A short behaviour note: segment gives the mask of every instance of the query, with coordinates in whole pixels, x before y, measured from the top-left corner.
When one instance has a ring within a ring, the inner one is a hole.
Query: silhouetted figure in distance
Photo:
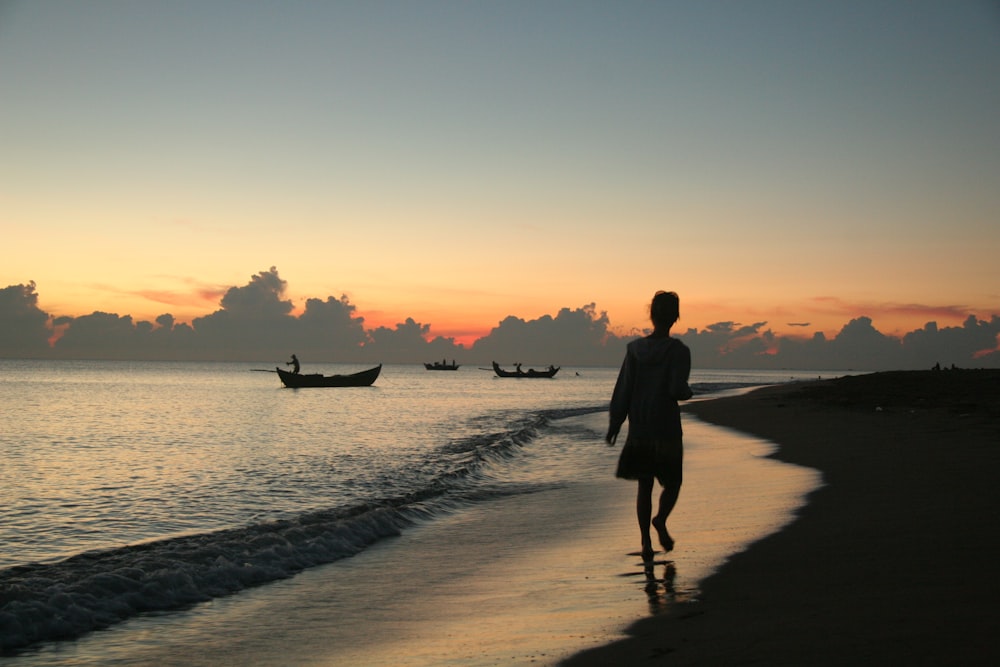
[[[641,536],[643,561],[651,561],[654,553],[650,537],[650,527],[655,528],[661,545],[666,553],[673,549],[674,541],[667,530],[666,521],[677,500],[682,482],[683,444],[678,401],[691,398],[692,393],[688,385],[691,365],[690,350],[680,341],[670,336],[670,329],[679,317],[679,298],[676,293],[659,291],[654,296],[650,306],[650,316],[655,330],[648,336],[630,342],[611,398],[609,426],[605,439],[608,445],[614,445],[622,424],[628,419],[628,436],[619,458],[615,477],[638,481],[636,509]],[[654,478],[662,487],[656,516],[651,516]]]
[[[300,371],[300,364],[295,354],[292,354],[290,362],[286,362],[286,365],[292,366],[292,372],[297,375]]]

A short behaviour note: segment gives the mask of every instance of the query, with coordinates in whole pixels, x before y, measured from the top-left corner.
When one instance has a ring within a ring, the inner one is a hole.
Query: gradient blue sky
[[[645,325],[647,301],[657,288],[681,293],[683,329],[724,321],[766,322],[777,331],[834,333],[852,317],[867,316],[884,332],[906,332],[934,319],[943,326],[1000,312],[1000,8],[988,1],[470,2],[0,1],[0,221],[6,254],[0,268],[2,286],[36,281],[42,309],[57,315],[82,315],[97,310],[151,320],[164,312],[185,320],[214,311],[224,290],[276,265],[296,302],[346,294],[373,327],[415,318],[437,335],[475,338],[509,315],[530,318],[594,302],[622,330]]]

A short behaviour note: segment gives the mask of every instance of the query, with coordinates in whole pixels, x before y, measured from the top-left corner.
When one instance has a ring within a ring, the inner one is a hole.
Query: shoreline
[[[504,484],[550,479],[531,493],[504,494],[418,524],[350,558],[300,572],[296,576],[169,614],[142,616],[71,642],[46,645],[12,659],[12,667],[54,667],[58,665],[258,665],[396,665],[409,667],[555,664],[586,647],[598,647],[626,636],[625,629],[638,618],[660,613],[701,594],[700,583],[734,552],[787,523],[808,490],[817,487],[816,472],[764,458],[774,447],[770,443],[692,419],[689,423],[689,450],[685,469],[690,483],[674,528],[685,536],[673,553],[649,571],[639,560],[633,484],[612,477],[620,449],[607,447],[601,438],[607,422],[607,412],[564,419],[527,445],[509,469],[493,471]],[[722,474],[727,482],[722,489],[713,482]],[[561,471],[572,470],[570,480]]]
[[[993,546],[1000,542],[994,514],[1000,503],[996,474],[1000,460],[1000,370],[953,370],[879,373],[765,387],[743,395],[690,404],[683,409],[707,422],[765,438],[779,446],[772,458],[820,470],[824,481],[789,525],[730,558],[718,571],[702,582],[700,600],[673,606],[667,613],[637,621],[627,629],[628,638],[577,654],[559,664],[570,666],[614,664],[797,664],[995,664],[1000,655],[994,636],[998,619]]]

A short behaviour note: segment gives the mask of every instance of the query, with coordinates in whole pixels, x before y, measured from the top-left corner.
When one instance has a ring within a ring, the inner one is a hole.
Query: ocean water
[[[0,650],[8,654],[80,637],[142,615],[163,614],[284,580],[298,573],[357,554],[416,523],[438,520],[461,508],[559,486],[572,474],[574,437],[546,462],[523,455],[527,447],[568,418],[606,410],[617,368],[563,368],[554,379],[502,379],[471,365],[452,372],[428,372],[421,366],[389,365],[372,387],[290,390],[258,363],[1,361],[0,373]],[[833,375],[821,372],[694,371],[691,381],[699,398],[750,386]],[[313,365],[306,372],[347,373],[361,366]],[[591,447],[601,433],[576,434],[581,447]]]

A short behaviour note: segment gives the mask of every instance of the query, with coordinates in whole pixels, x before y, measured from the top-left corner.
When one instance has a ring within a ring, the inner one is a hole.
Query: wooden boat
[[[547,370],[539,371],[530,368],[527,371],[521,370],[520,365],[513,371],[508,371],[503,369],[494,361],[492,363],[493,369],[497,376],[502,377],[527,378],[553,378],[561,367],[549,366]]]
[[[435,362],[431,363],[424,363],[426,370],[445,371],[454,371],[458,369],[460,365],[456,363],[449,364],[442,362]]]
[[[356,387],[372,385],[380,373],[382,366],[380,363],[377,367],[351,374],[325,376],[321,374],[297,374],[277,368],[275,369],[285,387],[294,388],[321,387]]]

